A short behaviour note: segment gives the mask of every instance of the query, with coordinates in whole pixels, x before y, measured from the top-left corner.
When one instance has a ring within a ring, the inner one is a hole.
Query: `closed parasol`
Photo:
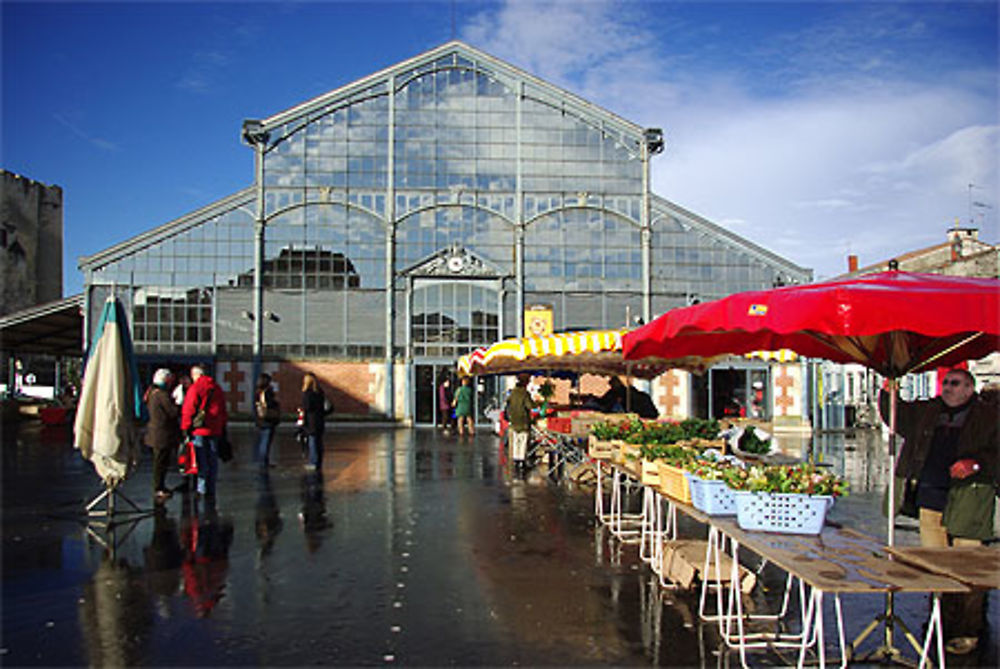
[[[103,497],[119,486],[131,472],[137,462],[139,437],[138,424],[145,412],[124,308],[116,298],[109,297],[105,304],[86,363],[74,426],[74,445],[86,459],[90,460],[106,487]],[[90,503],[89,510],[100,497]]]

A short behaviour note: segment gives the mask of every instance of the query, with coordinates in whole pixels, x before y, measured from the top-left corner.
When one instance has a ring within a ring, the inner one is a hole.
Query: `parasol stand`
[[[106,488],[86,505],[85,509],[89,518],[105,518],[105,521],[91,519],[90,523],[103,524],[109,526],[115,523],[115,514],[140,514],[149,515],[151,511],[142,509],[129,498],[124,492],[119,489],[119,484],[106,484]],[[131,508],[121,509],[116,507],[116,497],[124,502]],[[101,501],[105,503],[102,509]]]

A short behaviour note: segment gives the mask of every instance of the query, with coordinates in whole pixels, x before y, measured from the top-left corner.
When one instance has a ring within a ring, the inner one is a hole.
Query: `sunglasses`
[[[942,382],[942,386],[953,386],[957,387],[963,385],[962,380],[958,379],[946,379]]]

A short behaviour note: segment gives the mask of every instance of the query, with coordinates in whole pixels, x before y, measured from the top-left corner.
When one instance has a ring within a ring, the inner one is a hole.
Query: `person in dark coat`
[[[301,407],[304,419],[304,428],[307,438],[308,460],[306,468],[310,470],[315,470],[321,468],[323,455],[323,435],[325,431],[325,417],[332,412],[333,408],[320,388],[316,376],[311,372],[307,372],[303,379]]]
[[[181,437],[179,421],[180,408],[175,404],[170,394],[173,376],[169,369],[160,368],[154,373],[153,382],[146,394],[146,401],[149,417],[146,433],[146,444],[151,447],[153,454],[153,488],[154,500],[158,505],[164,502],[172,495],[165,481],[166,474],[171,462],[176,455]]]
[[[228,418],[224,392],[216,383],[213,378],[207,375],[202,367],[197,365],[191,368],[192,384],[185,396],[181,414],[181,427],[184,432],[193,435],[198,469],[197,478],[197,494],[214,499],[218,467],[218,446],[220,438],[225,434]],[[200,425],[195,425],[197,415],[204,409],[204,422]]]
[[[269,455],[276,428],[280,420],[280,407],[273,390],[271,375],[262,372],[259,377],[256,389],[255,407],[256,423],[258,434],[256,453],[259,467],[266,469],[269,465]]]
[[[947,371],[941,383],[940,397],[930,399],[897,402],[896,433],[904,439],[895,469],[897,497],[901,498],[906,480],[917,480],[915,504],[917,508],[921,546],[931,547],[974,546],[993,538],[994,498],[1000,483],[1000,425],[997,406],[991,395],[988,399],[976,393],[974,376],[965,369],[955,368]],[[967,654],[976,650],[984,625],[984,591],[979,590],[967,595],[945,595],[942,599],[942,617],[947,651],[952,654]],[[883,391],[879,398],[879,408],[884,421],[889,422],[890,395]],[[899,511],[901,499],[896,499],[894,508]]]
[[[451,386],[451,381],[449,377],[444,375],[441,379],[437,392],[438,402],[438,418],[440,426],[445,433],[450,433],[454,422],[452,417],[453,393]]]

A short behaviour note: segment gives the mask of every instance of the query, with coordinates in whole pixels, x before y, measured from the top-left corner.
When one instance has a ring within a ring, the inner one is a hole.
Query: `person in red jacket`
[[[214,500],[218,466],[218,450],[219,438],[224,434],[228,418],[223,391],[201,366],[196,365],[191,368],[190,376],[193,382],[185,395],[181,413],[181,429],[193,437],[198,468],[197,481],[197,494]]]

